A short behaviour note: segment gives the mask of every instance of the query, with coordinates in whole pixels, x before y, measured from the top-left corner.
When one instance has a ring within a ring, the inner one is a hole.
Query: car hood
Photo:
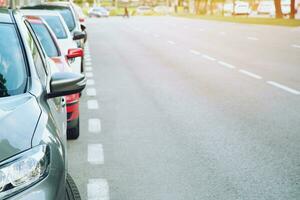
[[[38,105],[35,97],[28,93],[9,97],[0,98],[0,158],[0,162],[6,159],[27,149],[31,148],[31,142],[35,128],[38,122],[41,112],[39,105]]]

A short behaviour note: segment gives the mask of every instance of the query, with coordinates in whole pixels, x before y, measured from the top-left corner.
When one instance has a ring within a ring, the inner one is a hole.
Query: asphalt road
[[[167,17],[133,17],[129,19],[118,18],[98,19],[87,19],[87,25],[89,37],[86,53],[86,74],[89,80],[87,88],[81,100],[81,135],[78,140],[69,142],[69,169],[80,189],[83,199],[94,200],[246,200],[296,200],[300,198],[300,28],[248,25]]]

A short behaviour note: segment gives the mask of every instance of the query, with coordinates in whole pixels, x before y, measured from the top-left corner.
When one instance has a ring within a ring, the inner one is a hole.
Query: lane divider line
[[[99,109],[98,102],[97,100],[89,100],[88,99],[87,104],[88,109],[92,110],[96,110]]]
[[[212,61],[216,61],[216,59],[210,56],[203,54],[202,57],[208,60]]]
[[[247,37],[248,41],[249,40],[257,41],[259,39],[255,37]]]
[[[89,179],[87,186],[87,192],[88,200],[109,200],[109,187],[108,183],[106,179]]]
[[[250,77],[257,79],[262,79],[262,77],[258,75],[248,71],[244,70],[240,69],[242,70],[239,70],[239,72]]]
[[[291,47],[296,48],[300,48],[300,45],[293,44],[292,46],[291,44]]]
[[[96,89],[94,88],[87,88],[86,91],[87,96],[94,96],[92,97],[96,96]]]
[[[89,86],[91,86],[95,84],[95,81],[92,79],[87,79],[86,85],[87,84]]]
[[[228,63],[222,61],[218,61],[219,64],[227,68],[231,69],[235,69],[236,67]]]
[[[93,118],[95,119],[89,119],[88,122],[88,128],[89,132],[94,133],[100,133],[101,131],[101,123],[100,119]]]
[[[87,72],[89,72],[93,70],[93,68],[91,67],[86,67],[83,69]]]
[[[167,42],[172,45],[176,44],[175,43],[174,41],[168,40]]]
[[[286,86],[273,81],[267,81],[267,83],[271,85],[286,91],[296,95],[300,95],[300,91],[296,90]]]
[[[191,49],[190,48],[189,52],[196,55],[201,55],[201,53],[195,50]]]
[[[91,72],[86,72],[85,75],[88,79],[89,78],[93,77],[93,73]]]
[[[103,148],[102,144],[88,144],[88,162],[91,164],[96,165],[100,165],[104,164],[104,159]]]

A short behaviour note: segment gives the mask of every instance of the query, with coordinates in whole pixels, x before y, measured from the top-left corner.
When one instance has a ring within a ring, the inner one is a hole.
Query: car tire
[[[76,124],[78,124],[74,127],[67,130],[67,139],[69,140],[73,140],[78,139],[78,138],[80,134],[80,122],[79,118],[75,120],[77,121]]]
[[[81,197],[78,189],[73,179],[70,175],[71,174],[67,174],[66,183],[66,200],[81,200]]]

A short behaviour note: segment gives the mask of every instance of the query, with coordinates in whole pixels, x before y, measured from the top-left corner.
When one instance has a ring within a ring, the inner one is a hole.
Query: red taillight
[[[66,100],[67,104],[74,103],[79,101],[79,97],[80,97],[78,93],[76,94],[74,94],[66,96]]]
[[[72,49],[69,49],[68,51],[67,58],[69,59],[79,57],[83,57],[84,53],[82,49],[83,48],[76,48]]]
[[[84,18],[79,18],[79,21],[83,23],[85,20]]]

